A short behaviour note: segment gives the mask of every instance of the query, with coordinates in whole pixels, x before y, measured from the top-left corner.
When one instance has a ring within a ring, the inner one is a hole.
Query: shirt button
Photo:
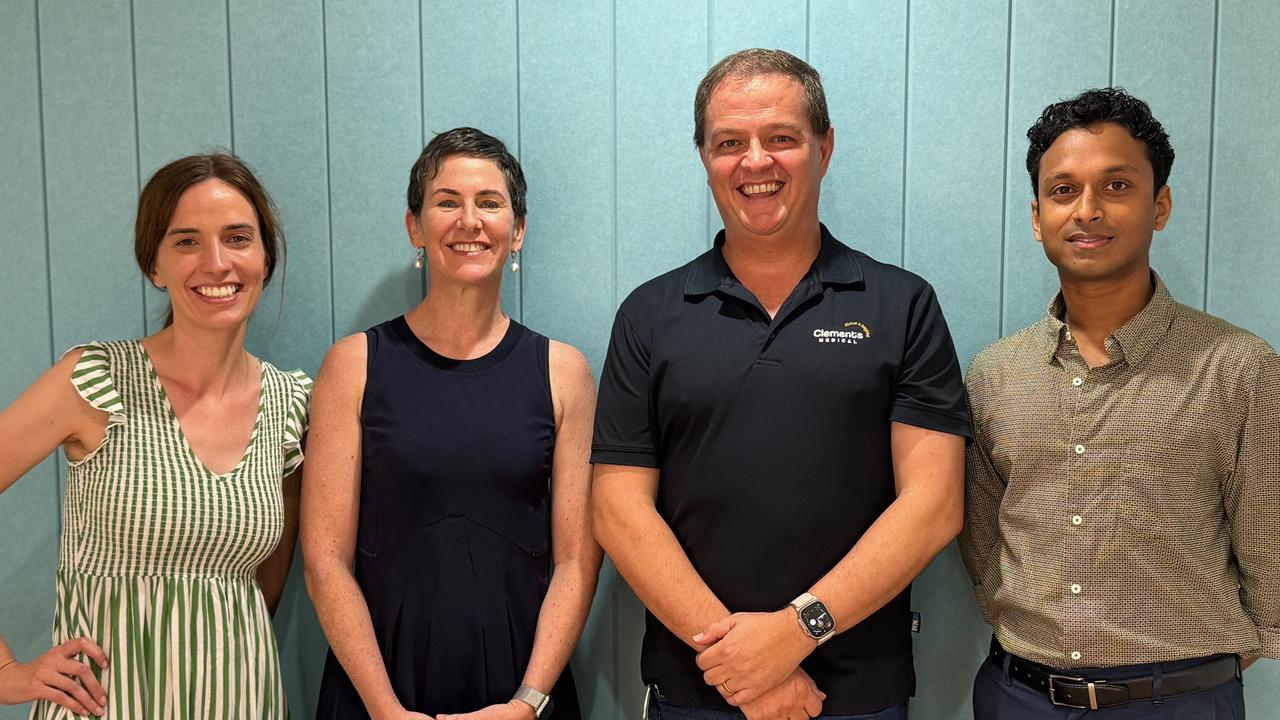
[[[1079,377],[1075,377],[1072,381],[1073,386],[1078,387],[1083,384],[1083,379]]]
[[[1072,584],[1070,588],[1073,594],[1079,594],[1081,591],[1081,586],[1078,584]]]
[[[1074,450],[1075,454],[1082,454],[1085,452],[1085,448],[1082,444],[1078,444],[1074,446]]]
[[[1070,656],[1072,660],[1079,660],[1081,657],[1081,653],[1078,651],[1073,651]]]
[[[1082,517],[1079,515],[1074,515],[1071,520],[1072,524],[1077,526],[1082,524]]]

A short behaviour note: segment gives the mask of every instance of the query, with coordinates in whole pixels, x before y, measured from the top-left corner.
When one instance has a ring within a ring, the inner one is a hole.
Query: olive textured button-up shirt
[[[967,379],[975,440],[967,452],[966,525],[959,543],[983,613],[1008,652],[1056,668],[1105,667],[1231,653],[1280,657],[1280,358],[1265,341],[1224,321],[1174,301],[1154,272],[1155,293],[1144,309],[1106,339],[1107,364],[1090,369],[1084,361],[1064,321],[1066,305],[1059,293],[1044,320],[987,348],[973,362]]]

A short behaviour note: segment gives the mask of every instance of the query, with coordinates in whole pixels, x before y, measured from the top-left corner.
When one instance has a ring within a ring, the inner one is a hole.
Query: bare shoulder
[[[335,398],[358,399],[363,395],[366,378],[368,350],[365,333],[356,333],[339,339],[327,352],[317,375],[313,398],[318,398],[322,404],[326,398]]]
[[[584,355],[574,346],[555,340],[549,340],[549,364],[553,389],[557,386],[580,385],[584,383],[590,387],[594,387],[594,381],[590,366]]]

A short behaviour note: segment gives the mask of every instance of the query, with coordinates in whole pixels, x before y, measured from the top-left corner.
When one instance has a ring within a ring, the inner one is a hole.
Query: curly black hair
[[[1076,97],[1049,105],[1028,131],[1029,145],[1026,162],[1034,195],[1038,197],[1038,175],[1042,156],[1059,136],[1069,130],[1106,122],[1114,123],[1126,129],[1131,136],[1145,145],[1148,158],[1152,166],[1157,194],[1167,182],[1174,159],[1174,152],[1165,129],[1152,115],[1150,108],[1143,100],[1134,97],[1121,88],[1088,89]]]

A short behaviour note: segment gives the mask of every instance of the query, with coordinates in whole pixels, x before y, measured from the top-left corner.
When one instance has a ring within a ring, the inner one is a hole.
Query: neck
[[[208,392],[218,394],[226,392],[244,380],[253,370],[252,357],[243,349],[247,325],[241,325],[233,330],[210,330],[176,323],[145,339],[144,343],[153,363],[164,369],[163,376],[201,394]]]
[[[1073,333],[1091,340],[1100,345],[1113,333],[1140,312],[1150,300],[1155,290],[1148,265],[1142,271],[1123,278],[1091,281],[1073,281],[1062,278],[1062,291],[1067,310],[1066,321]]]
[[[732,233],[726,229],[726,238],[722,250],[725,260],[740,280],[745,276],[757,275],[772,276],[795,275],[797,279],[807,271],[817,256],[821,245],[821,231],[816,216],[812,221],[804,223],[802,227],[788,233],[763,236],[747,233]]]
[[[473,359],[481,356],[493,349],[506,331],[508,318],[501,309],[501,287],[499,281],[483,286],[453,284],[433,279],[426,298],[406,314],[406,320],[414,332],[435,351],[447,357],[459,359]]]

